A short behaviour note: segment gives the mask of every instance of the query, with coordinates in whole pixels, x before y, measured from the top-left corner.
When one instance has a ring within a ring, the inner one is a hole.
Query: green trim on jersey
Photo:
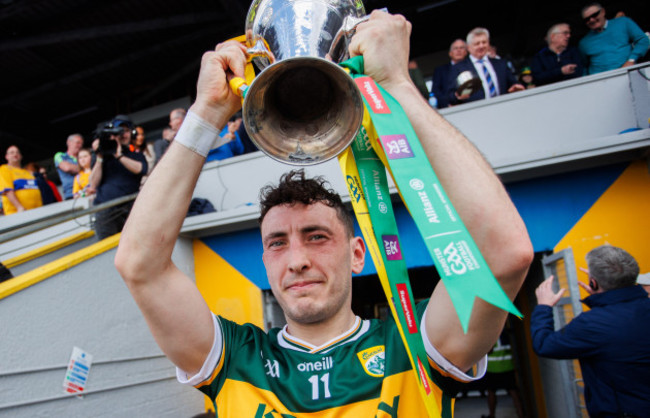
[[[345,413],[362,414],[357,416],[404,416],[421,416],[426,413],[409,360],[393,318],[385,321],[375,320],[362,320],[356,329],[326,347],[316,347],[315,352],[288,337],[279,329],[273,329],[267,334],[252,324],[240,325],[219,317],[224,347],[217,368],[219,372],[211,379],[196,386],[212,400],[218,417],[254,417],[266,418],[295,415],[319,417],[340,416]],[[433,368],[429,368],[444,418],[452,418],[453,397],[458,391],[458,382],[449,377],[444,377]],[[418,317],[422,317],[428,300],[417,304]]]

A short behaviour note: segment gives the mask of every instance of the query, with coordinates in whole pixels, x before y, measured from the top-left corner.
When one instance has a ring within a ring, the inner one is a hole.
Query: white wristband
[[[206,157],[208,153],[214,146],[216,141],[219,136],[219,131],[214,127],[190,110],[184,119],[180,128],[173,141],[175,141],[201,156]]]

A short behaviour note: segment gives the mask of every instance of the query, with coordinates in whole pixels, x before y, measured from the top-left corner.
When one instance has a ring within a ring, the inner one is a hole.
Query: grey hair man
[[[589,284],[579,283],[590,295],[582,301],[590,310],[579,315],[561,330],[554,331],[552,307],[562,298],[565,288],[556,292],[552,290],[553,275],[544,281],[536,290],[538,303],[531,316],[531,332],[534,350],[539,356],[558,359],[579,359],[584,381],[586,406],[590,416],[646,416],[650,408],[650,352],[650,337],[645,319],[650,317],[650,299],[644,289],[636,284],[639,271],[638,263],[626,250],[604,244],[590,251],[586,257],[588,269],[582,269],[588,276]]]
[[[547,46],[538,52],[533,58],[531,64],[531,69],[534,81],[538,86],[580,77],[584,71],[579,51],[575,47],[569,46],[569,42],[571,35],[570,25],[566,23],[559,23],[550,27],[546,36]]]
[[[488,52],[490,44],[490,35],[488,30],[480,26],[470,31],[467,36],[467,45],[469,56],[454,66],[450,72],[446,95],[449,100],[450,104],[457,104],[479,100],[493,98],[502,94],[525,90],[524,86],[518,83],[513,73],[508,67],[507,62],[501,59],[488,57]],[[478,89],[470,94],[459,95],[456,91],[456,86],[454,82],[460,74],[468,71],[481,80],[483,89]]]
[[[454,82],[449,80],[449,75],[453,66],[466,58],[468,53],[467,49],[467,45],[465,41],[461,39],[456,39],[451,43],[448,54],[450,59],[450,62],[436,68],[433,75],[431,90],[437,100],[437,108],[441,109],[448,106],[448,101],[445,94],[448,83],[452,83]]]

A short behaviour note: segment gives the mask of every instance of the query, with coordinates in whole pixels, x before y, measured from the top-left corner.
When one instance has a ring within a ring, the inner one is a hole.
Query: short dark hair
[[[637,261],[626,251],[620,248],[609,245],[603,245],[593,249],[586,255],[586,259],[590,275],[605,291],[635,285],[639,272],[639,267]]]
[[[260,190],[260,206],[261,214],[259,218],[260,226],[264,218],[270,209],[276,206],[283,205],[292,205],[299,204],[310,205],[316,203],[322,203],[336,210],[337,214],[349,236],[354,237],[354,227],[352,218],[349,212],[343,203],[339,194],[331,188],[328,182],[321,176],[310,178],[305,177],[304,169],[300,169],[291,171],[282,175],[277,186],[267,185]]]

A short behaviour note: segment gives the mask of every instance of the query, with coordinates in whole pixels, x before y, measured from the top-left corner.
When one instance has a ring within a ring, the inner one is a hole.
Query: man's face
[[[480,34],[473,37],[472,42],[468,46],[468,50],[471,55],[477,59],[483,58],[486,54],[488,50],[489,44],[489,38],[485,35],[480,35]]]
[[[588,27],[592,30],[597,31],[601,30],[604,26],[606,21],[605,16],[605,10],[596,6],[591,6],[583,11],[582,17]]]
[[[449,55],[450,59],[455,63],[464,60],[467,55],[467,46],[465,42],[461,40],[457,40],[453,42],[450,48]]]
[[[571,37],[570,27],[567,25],[562,25],[557,28],[555,33],[551,33],[550,44],[551,46],[564,48],[565,50],[568,46],[570,37]]]
[[[169,125],[174,131],[178,131],[184,119],[184,114],[183,116],[180,112],[172,111],[169,116]]]
[[[315,203],[310,205],[301,204],[276,206],[268,211],[261,225],[262,240],[264,249],[263,260],[271,288],[287,319],[302,324],[312,324],[322,322],[351,307],[351,274],[362,272],[365,248],[362,240],[358,237],[350,238],[337,214],[336,210],[322,203]]]
[[[22,160],[22,156],[19,150],[16,146],[12,146],[7,149],[5,157],[7,163],[15,165],[15,163],[19,165]]]
[[[83,145],[83,140],[81,137],[77,136],[72,136],[74,137],[70,137],[67,141],[67,145],[68,149],[67,152],[69,155],[76,156],[79,152]]]
[[[122,145],[128,145],[131,143],[132,137],[132,129],[126,125],[122,125],[123,133],[119,136],[119,140]]]

